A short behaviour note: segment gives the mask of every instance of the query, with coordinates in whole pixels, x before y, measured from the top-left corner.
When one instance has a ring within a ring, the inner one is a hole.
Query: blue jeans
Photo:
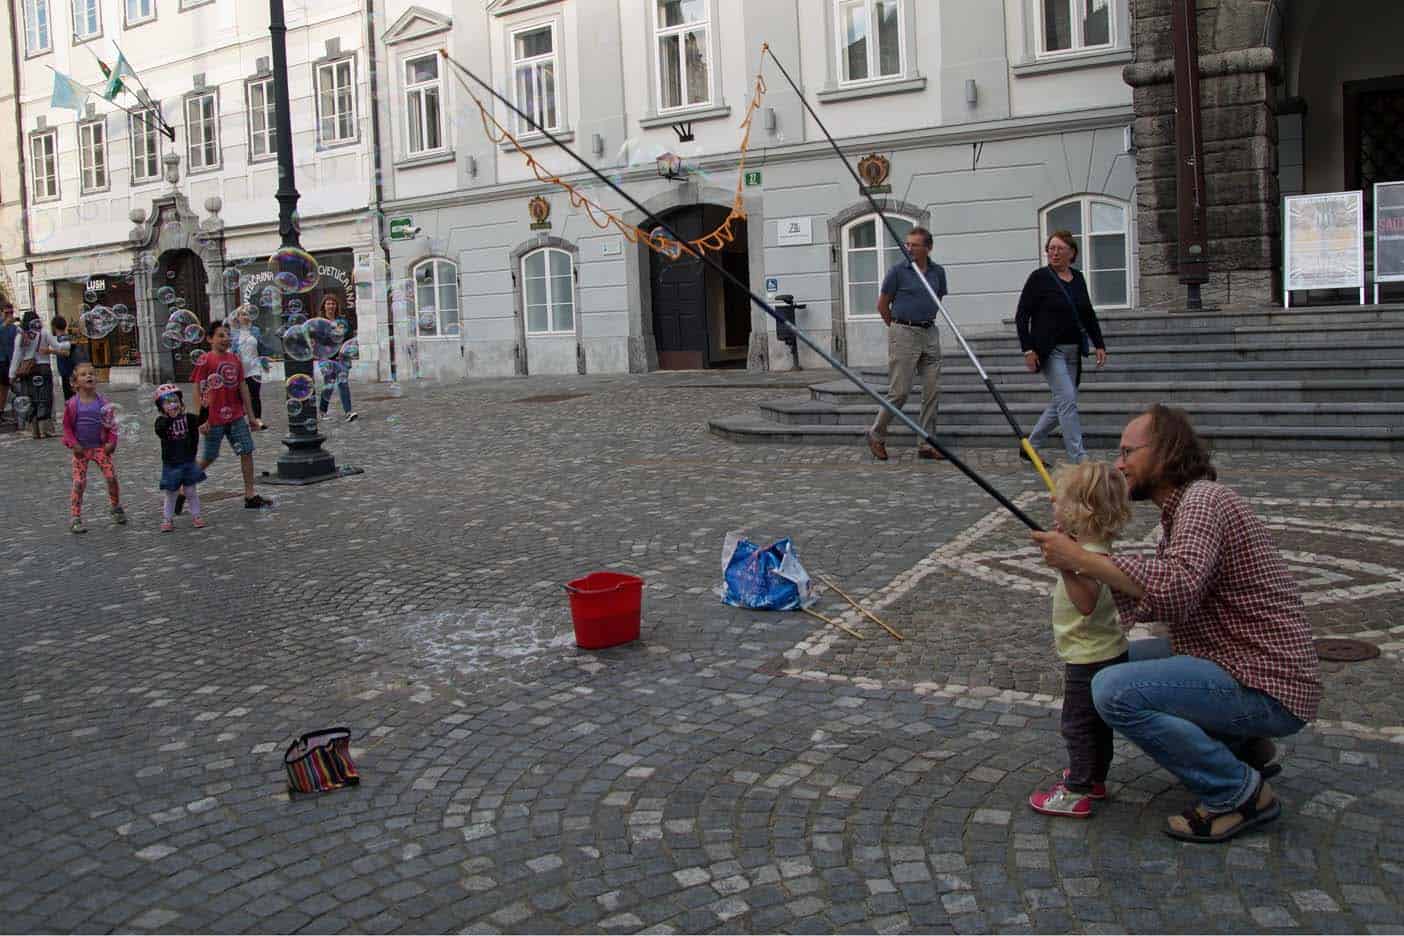
[[[1134,641],[1129,648],[1130,662],[1100,671],[1092,681],[1093,702],[1106,724],[1132,741],[1197,794],[1210,812],[1231,812],[1247,800],[1259,783],[1258,771],[1238,759],[1234,749],[1253,738],[1287,736],[1298,732],[1305,724],[1268,694],[1243,686],[1221,667],[1205,658],[1171,655],[1168,639]]]
[[[1070,460],[1077,464],[1087,459],[1077,405],[1077,392],[1075,380],[1080,351],[1078,345],[1059,345],[1054,347],[1042,362],[1042,370],[1054,399],[1041,415],[1028,438],[1035,449],[1042,446],[1055,424],[1060,425],[1065,449]]]
[[[343,412],[349,414],[352,410],[351,396],[348,382],[338,382],[336,386]],[[321,392],[320,405],[321,416],[326,416],[330,408],[332,390],[331,386],[325,386]]]

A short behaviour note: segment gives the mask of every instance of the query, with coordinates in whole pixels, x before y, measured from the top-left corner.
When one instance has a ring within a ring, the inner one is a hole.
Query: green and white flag
[[[107,80],[101,95],[106,101],[111,101],[120,93],[126,89],[122,81],[124,75],[135,78],[136,74],[125,58],[124,54],[120,52],[115,66],[110,69],[99,59],[99,64]]]

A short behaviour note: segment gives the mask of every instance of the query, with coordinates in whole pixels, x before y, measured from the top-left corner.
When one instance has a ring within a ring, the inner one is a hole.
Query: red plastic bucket
[[[584,649],[597,650],[636,640],[640,634],[643,579],[633,575],[611,572],[593,572],[566,584],[577,645]]]

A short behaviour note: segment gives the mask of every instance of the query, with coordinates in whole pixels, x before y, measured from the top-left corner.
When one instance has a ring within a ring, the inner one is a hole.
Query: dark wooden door
[[[198,256],[188,249],[163,253],[154,276],[153,286],[157,294],[156,320],[159,328],[163,328],[171,313],[177,308],[185,308],[194,314],[207,331],[210,323],[206,272]],[[169,356],[174,370],[174,379],[178,382],[187,382],[193,372],[192,353],[197,350],[208,350],[208,337],[198,345],[182,344],[173,350],[160,345],[162,355]],[[183,299],[184,303],[170,304],[161,302],[159,298],[163,293],[163,287],[170,287],[178,300]]]
[[[1404,180],[1404,76],[1389,77],[1343,83],[1343,118],[1346,189],[1362,189],[1366,228],[1373,228],[1374,183]]]
[[[708,338],[706,292],[704,282],[704,266],[698,258],[684,255],[675,261],[654,251],[651,257],[652,308],[653,327],[660,369],[699,369],[705,367],[708,360]],[[670,213],[663,218],[684,239],[696,238],[702,234],[703,214],[702,206],[689,206]]]

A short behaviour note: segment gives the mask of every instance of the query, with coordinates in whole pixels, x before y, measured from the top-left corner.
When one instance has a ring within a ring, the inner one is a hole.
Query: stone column
[[[1202,289],[1206,304],[1274,304],[1280,292],[1280,209],[1277,178],[1277,131],[1274,104],[1280,74],[1278,51],[1261,44],[1269,39],[1266,27],[1270,4],[1256,0],[1219,0],[1217,4],[1198,3],[1200,91],[1207,209],[1209,282]],[[1122,73],[1133,91],[1137,183],[1139,288],[1142,305],[1182,309],[1187,288],[1178,282],[1174,71],[1170,0],[1134,0],[1132,40],[1137,60]]]

